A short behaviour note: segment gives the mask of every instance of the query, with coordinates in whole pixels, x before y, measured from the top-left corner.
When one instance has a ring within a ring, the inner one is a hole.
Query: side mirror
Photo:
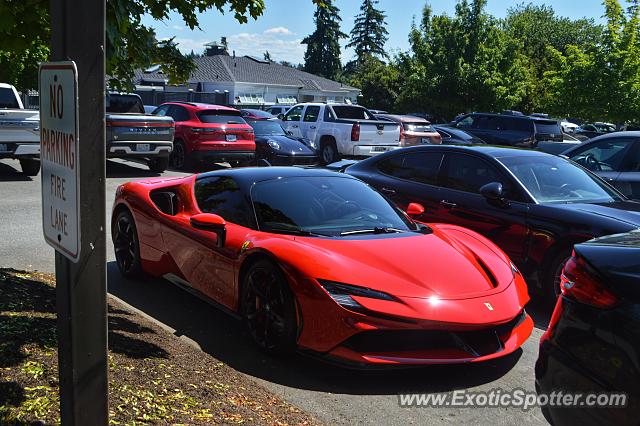
[[[285,116],[283,115],[285,114],[281,113],[277,115],[277,117],[279,120],[284,121]]]
[[[221,216],[214,214],[203,213],[201,214],[196,214],[190,218],[190,223],[193,228],[201,230],[208,231],[215,233],[217,237],[216,245],[219,247],[224,247],[226,236],[226,225],[225,221]]]
[[[413,218],[413,217],[418,216],[424,213],[425,209],[421,204],[417,203],[409,203],[408,208],[407,206],[406,212],[409,216]]]
[[[503,201],[505,196],[502,183],[496,182],[492,182],[482,186],[479,191],[481,195],[485,197],[486,199],[496,201]]]

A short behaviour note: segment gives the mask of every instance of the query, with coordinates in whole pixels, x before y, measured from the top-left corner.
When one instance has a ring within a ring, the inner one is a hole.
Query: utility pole
[[[77,152],[79,235],[78,257],[74,262],[57,250],[55,256],[57,290],[58,346],[61,421],[63,425],[108,425],[107,336],[105,206],[105,20],[106,0],[50,0],[51,36],[51,61],[73,61],[77,70]],[[43,192],[47,177],[43,174]]]

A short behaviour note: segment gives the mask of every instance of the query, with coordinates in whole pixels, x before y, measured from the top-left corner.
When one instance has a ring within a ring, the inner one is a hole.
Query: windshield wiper
[[[372,229],[366,229],[356,230],[341,232],[339,236],[345,236],[359,234],[366,234],[371,233],[375,234],[398,233],[402,233],[406,231],[395,228],[385,227],[375,227]]]
[[[334,235],[324,234],[305,230],[298,228],[299,229],[290,228],[292,229],[282,228],[271,228],[266,232],[272,232],[286,234],[302,236],[308,236],[327,237],[331,237]]]

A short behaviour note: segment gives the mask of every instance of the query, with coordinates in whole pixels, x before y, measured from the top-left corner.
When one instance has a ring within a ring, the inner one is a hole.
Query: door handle
[[[395,190],[390,188],[382,187],[381,190],[384,194],[391,195],[395,194],[396,192]]]
[[[297,128],[300,126],[296,125],[292,125],[292,128]]]
[[[315,129],[318,127],[314,126],[310,126],[310,129]]]
[[[458,204],[445,200],[441,200],[440,203],[443,206],[449,209],[455,208],[457,205]]]

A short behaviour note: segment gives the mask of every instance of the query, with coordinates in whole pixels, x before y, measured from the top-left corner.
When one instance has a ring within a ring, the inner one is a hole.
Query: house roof
[[[235,57],[223,55],[194,58],[196,69],[190,77],[188,82],[192,84],[202,82],[239,83],[251,83],[287,86],[316,91],[353,91],[358,89],[341,83],[273,62],[264,61],[247,56]],[[168,78],[161,70],[148,73],[143,69],[136,69],[135,74],[135,83],[139,84],[142,80],[149,81],[156,81]]]

